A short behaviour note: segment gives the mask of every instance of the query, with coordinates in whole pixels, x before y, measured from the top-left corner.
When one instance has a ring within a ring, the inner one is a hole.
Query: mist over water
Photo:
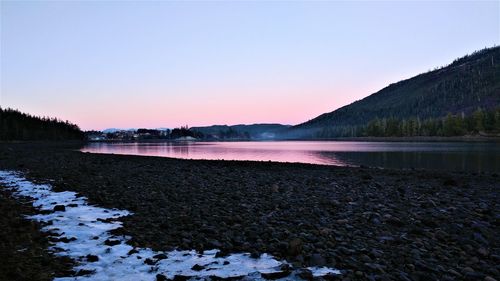
[[[164,142],[146,143],[142,142],[132,143],[89,143],[80,150],[84,152],[169,157],[187,159],[234,160],[274,161],[281,162],[293,162],[345,166],[358,166],[363,165],[372,167],[409,169],[411,168],[437,170],[479,172],[500,172],[500,143],[465,143],[387,142],[350,142],[328,141],[264,141],[260,142]]]

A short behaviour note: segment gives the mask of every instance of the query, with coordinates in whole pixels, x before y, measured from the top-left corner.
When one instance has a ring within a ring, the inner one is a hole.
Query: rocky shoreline
[[[240,161],[220,161],[186,160],[150,157],[89,154],[76,151],[73,144],[3,143],[0,147],[0,169],[22,170],[31,180],[50,180],[55,189],[75,191],[88,198],[90,202],[105,207],[131,210],[135,214],[122,219],[124,226],[119,232],[133,237],[132,246],[148,247],[157,250],[188,249],[205,250],[220,248],[226,253],[249,252],[255,256],[266,253],[285,259],[297,266],[328,266],[346,271],[340,278],[350,280],[500,280],[500,215],[499,200],[500,177],[496,174],[478,174],[387,170],[363,168],[348,168],[314,165]]]
[[[49,234],[40,232],[41,224],[27,219],[23,216],[35,214],[36,212],[27,200],[17,201],[13,199],[10,192],[3,190],[0,185],[0,259],[1,263],[0,268],[0,280],[21,280],[48,281],[60,276],[71,276],[76,273],[72,270],[74,263],[71,259],[63,257],[58,257],[50,253],[47,249],[49,245]]]

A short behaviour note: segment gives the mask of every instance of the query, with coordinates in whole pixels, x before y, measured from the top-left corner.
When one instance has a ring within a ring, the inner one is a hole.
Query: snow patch
[[[157,252],[147,248],[134,248],[126,243],[130,237],[112,236],[110,231],[122,227],[121,223],[118,218],[133,214],[125,210],[109,209],[88,205],[86,198],[69,191],[55,192],[49,185],[32,183],[24,178],[18,173],[10,171],[0,171],[0,183],[13,190],[16,197],[29,197],[33,199],[32,204],[41,210],[41,213],[27,218],[47,223],[41,230],[53,233],[51,250],[58,255],[67,256],[77,261],[78,265],[74,269],[88,274],[82,276],[57,278],[56,281],[80,280],[156,280],[158,273],[170,279],[177,275],[202,278],[213,276],[224,278],[245,276],[244,280],[264,280],[262,274],[282,272],[281,266],[288,266],[287,261],[279,261],[267,254],[263,254],[258,259],[253,258],[247,253],[232,254],[224,257],[216,257],[218,250],[212,250],[199,253],[193,250],[189,251],[181,251]],[[329,274],[340,274],[339,270],[323,267],[310,267],[309,269],[314,276],[323,276]],[[290,275],[279,280],[300,280],[297,269]],[[64,210],[53,212],[55,205],[65,205]]]

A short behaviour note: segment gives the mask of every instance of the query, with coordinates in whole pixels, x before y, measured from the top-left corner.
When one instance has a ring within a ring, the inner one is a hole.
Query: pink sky
[[[205,126],[217,124],[225,124],[229,125],[240,124],[267,123],[277,123],[295,125],[352,102],[356,97],[360,98],[364,97],[367,89],[361,88],[355,92],[351,89],[327,89],[310,87],[309,89],[247,89],[219,91],[215,93],[206,93],[203,98],[195,100],[189,95],[180,95],[173,98],[161,97],[161,94],[129,93],[126,98],[114,101],[110,97],[105,95],[92,100],[80,100],[73,102],[69,97],[59,103],[58,108],[52,110],[61,112],[60,117],[77,123],[83,129],[130,128],[137,128],[141,127],[152,128],[166,127],[171,128],[184,125],[193,126]],[[143,96],[155,96],[144,100]],[[332,94],[333,91],[341,91],[342,93]],[[320,97],[311,100],[310,96]],[[51,114],[40,112],[41,115]]]
[[[500,2],[492,1],[197,1],[0,1],[0,106],[14,108],[36,115],[56,117],[76,123],[84,130],[114,128],[199,126],[216,124],[267,123],[298,124],[367,96],[392,83],[449,63],[459,57],[500,43]]]

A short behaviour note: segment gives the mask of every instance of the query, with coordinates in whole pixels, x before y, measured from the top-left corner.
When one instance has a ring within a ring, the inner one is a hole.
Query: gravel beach
[[[0,280],[19,280],[48,281],[59,276],[71,276],[76,273],[72,270],[74,263],[71,259],[52,255],[47,249],[49,245],[49,233],[40,232],[41,224],[25,219],[24,216],[35,214],[36,210],[30,206],[29,202],[17,202],[12,198],[10,193],[0,188]]]
[[[131,245],[158,250],[181,249],[209,250],[217,247],[224,253],[251,252],[255,257],[265,252],[284,259],[296,266],[327,266],[343,270],[344,274],[338,278],[347,280],[500,280],[500,212],[499,203],[500,175],[494,174],[454,173],[411,170],[391,170],[264,162],[189,160],[150,157],[80,153],[76,144],[4,143],[0,145],[0,169],[23,171],[29,179],[39,181],[49,181],[57,191],[70,190],[87,197],[89,202],[104,207],[130,210],[134,215],[123,218],[124,227],[116,231],[132,236]],[[11,218],[25,212],[22,202],[14,204],[2,192],[2,208],[17,209],[14,213],[8,213],[7,217]],[[19,229],[8,227],[1,230],[1,237],[13,236]]]

